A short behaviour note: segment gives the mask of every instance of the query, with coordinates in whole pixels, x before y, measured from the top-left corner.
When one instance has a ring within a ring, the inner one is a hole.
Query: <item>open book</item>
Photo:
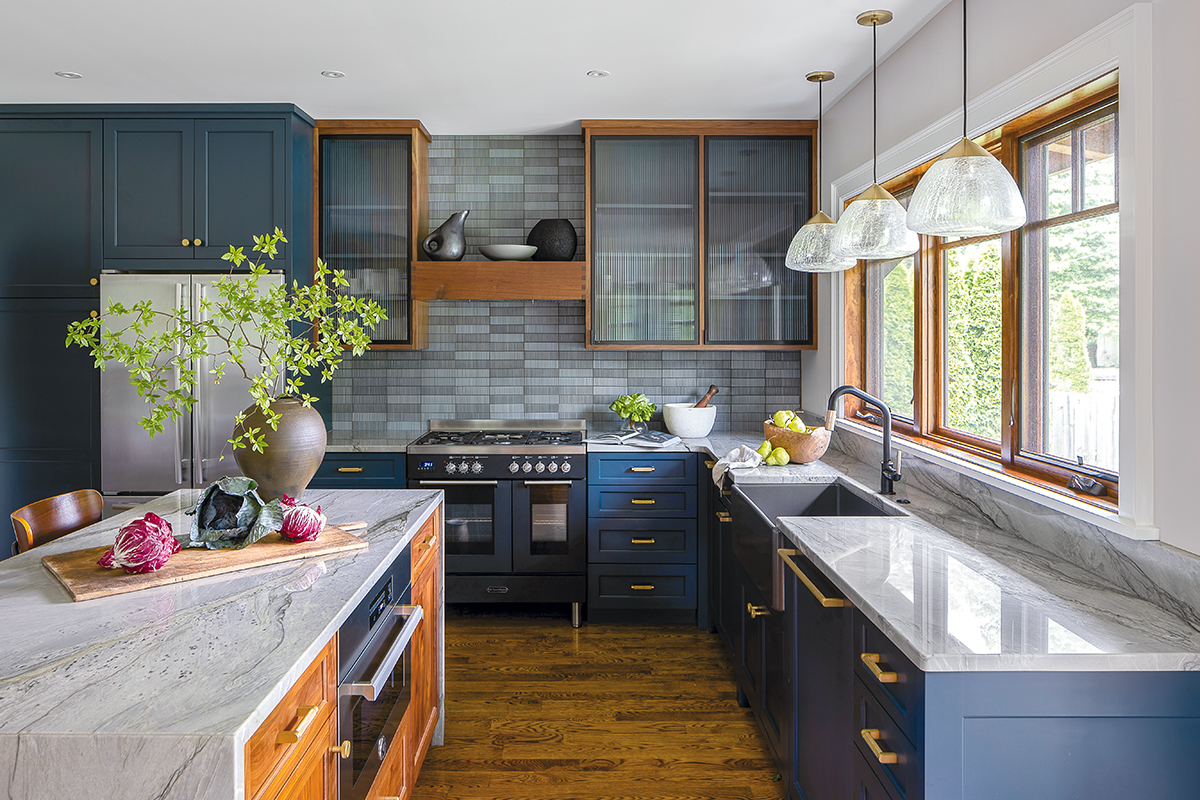
[[[651,448],[660,448],[672,446],[681,442],[680,437],[664,432],[648,430],[640,432],[616,432],[600,434],[583,440],[587,443],[617,445],[630,445]]]

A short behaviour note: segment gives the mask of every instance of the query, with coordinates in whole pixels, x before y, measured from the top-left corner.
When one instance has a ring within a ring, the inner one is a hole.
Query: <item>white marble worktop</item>
[[[119,527],[150,510],[169,520],[179,538],[186,539],[196,490],[177,492],[0,563],[0,796],[9,798],[242,799],[243,745],[440,503],[441,490],[310,490],[304,502],[321,506],[332,523],[366,520],[369,548],[341,556],[292,562],[76,603],[40,562],[43,555],[111,544]]]

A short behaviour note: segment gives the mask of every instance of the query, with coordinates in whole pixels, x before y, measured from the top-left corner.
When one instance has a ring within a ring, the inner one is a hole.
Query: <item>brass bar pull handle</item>
[[[350,758],[352,751],[352,743],[348,740],[344,740],[339,746],[335,746],[330,748],[331,753],[339,755],[342,759],[346,759]]]
[[[276,744],[294,744],[299,742],[317,716],[320,706],[298,706],[297,711],[299,721],[294,730],[285,730],[277,733]]]
[[[768,616],[770,613],[769,609],[765,606],[755,606],[751,603],[747,603],[747,612],[752,619],[762,616]]]
[[[632,499],[632,504],[647,505],[651,505],[657,502],[653,499]]]
[[[364,467],[339,467],[336,472],[343,473],[360,473],[364,471]]]
[[[716,462],[710,460],[706,460],[705,462],[706,468],[710,469],[710,470],[714,468],[716,464]]]
[[[798,551],[790,549],[778,549],[778,554],[821,605],[826,608],[839,608],[848,605],[844,599],[826,597],[801,570],[792,558]]]
[[[632,472],[645,473],[650,473],[655,472],[655,467],[632,467],[631,470]]]
[[[631,544],[653,544],[656,542],[655,538],[641,539],[633,538],[635,539],[631,539]]]
[[[436,548],[437,544],[437,536],[435,535],[430,537],[423,543],[417,546],[421,549],[432,549]]]
[[[880,764],[895,764],[898,760],[897,753],[884,751],[878,743],[881,734],[878,729],[862,729],[860,734]]]
[[[732,521],[731,513],[726,512],[716,512],[716,516],[719,522],[728,523]]]
[[[644,585],[630,585],[631,590],[646,591],[652,590],[656,587],[651,584]]]
[[[882,670],[879,666],[880,655],[875,653],[862,653],[860,657],[861,661],[865,664],[874,677],[881,683],[894,683],[898,682],[898,677],[896,672],[886,671]]]

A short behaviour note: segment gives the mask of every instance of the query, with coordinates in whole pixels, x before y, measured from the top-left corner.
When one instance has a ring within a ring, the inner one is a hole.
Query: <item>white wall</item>
[[[1149,0],[1152,10],[1151,34],[1153,163],[1152,282],[1153,319],[1146,329],[1152,336],[1153,355],[1152,388],[1153,491],[1145,496],[1152,508],[1145,518],[1158,528],[1162,541],[1200,554],[1200,519],[1194,498],[1200,465],[1200,306],[1200,253],[1194,245],[1200,210],[1200,157],[1196,143],[1200,125],[1200,48],[1194,43],[1200,31],[1200,3],[1195,0]],[[1126,0],[970,0],[970,97],[975,98],[1009,79],[1130,7]],[[951,113],[961,104],[961,0],[954,0],[879,67],[879,151],[883,153]],[[869,76],[826,112],[824,177],[827,184],[860,168],[871,159],[871,84]],[[819,295],[819,352],[804,355],[803,407],[820,412],[837,376],[842,350],[840,291],[823,275]],[[879,28],[880,50],[889,50],[888,28]],[[831,212],[838,202],[827,190],[823,205]],[[1122,493],[1148,488],[1122,485]],[[892,176],[881,171],[881,181]]]

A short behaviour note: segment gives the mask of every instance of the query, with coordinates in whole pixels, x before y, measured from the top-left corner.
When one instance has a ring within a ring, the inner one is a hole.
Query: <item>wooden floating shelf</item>
[[[440,300],[583,300],[586,295],[586,261],[557,262],[540,261],[467,261],[447,262],[414,261],[411,267],[412,298],[417,301]]]

